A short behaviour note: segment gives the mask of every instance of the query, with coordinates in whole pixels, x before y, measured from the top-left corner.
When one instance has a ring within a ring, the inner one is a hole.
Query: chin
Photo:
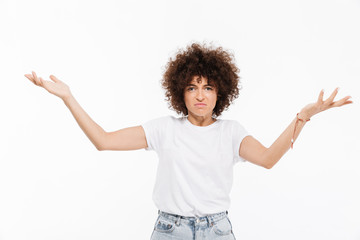
[[[199,110],[197,111],[191,112],[191,114],[199,117],[204,117],[212,114],[208,112],[204,112],[200,110],[199,112]]]

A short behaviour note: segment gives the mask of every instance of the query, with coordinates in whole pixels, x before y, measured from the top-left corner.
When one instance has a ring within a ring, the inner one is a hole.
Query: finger
[[[60,82],[60,80],[53,75],[50,75],[50,79],[57,83],[58,82]]]
[[[319,95],[318,99],[318,103],[321,103],[322,105],[323,100],[324,90],[322,89]]]
[[[44,81],[40,76],[39,81],[40,79],[40,84],[43,85]]]
[[[336,88],[330,96],[324,103],[327,105],[328,105],[333,102],[333,101],[335,97],[338,92],[338,89],[340,88]]]
[[[333,103],[332,106],[333,107],[337,107],[341,106],[345,104],[347,104],[351,102],[352,104],[352,101],[348,99],[352,98],[350,97],[352,96],[348,96],[340,100]]]
[[[347,101],[345,102],[341,105],[341,106],[349,104],[352,104],[354,102],[352,101]]]
[[[346,99],[344,103],[342,104],[346,104],[353,103],[353,101],[349,99],[353,98],[350,96],[346,96],[348,97],[343,98]]]
[[[32,70],[32,74],[37,85],[39,85],[39,81],[37,76],[35,72],[33,71]]]
[[[25,74],[24,76],[33,82],[33,79],[31,74]]]
[[[37,85],[37,84],[34,79],[32,74],[28,74],[24,75],[34,84]]]
[[[34,80],[36,80],[37,76],[35,72],[33,70],[32,73]]]

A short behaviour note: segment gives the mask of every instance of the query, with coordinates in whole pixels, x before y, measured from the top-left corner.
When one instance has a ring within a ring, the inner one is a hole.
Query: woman
[[[165,71],[162,81],[170,107],[182,116],[178,118],[167,116],[154,119],[141,125],[127,128],[112,132],[106,132],[89,117],[72,95],[68,86],[54,76],[50,76],[51,81],[45,81],[34,72],[24,75],[36,85],[61,98],[69,109],[82,129],[98,150],[135,150],[143,148],[157,151],[159,158],[159,162],[153,196],[154,202],[158,209],[158,217],[155,223],[151,239],[235,239],[227,210],[230,205],[229,195],[232,183],[232,172],[234,164],[240,161],[248,161],[268,169],[272,168],[290,148],[306,123],[313,115],[333,107],[338,107],[351,103],[349,96],[337,101],[333,101],[337,93],[337,88],[328,99],[323,101],[323,91],[321,91],[316,102],[307,105],[296,115],[291,123],[269,148],[264,147],[260,142],[250,135],[238,121],[218,119],[222,112],[228,108],[233,100],[239,96],[239,70],[235,65],[233,55],[219,47],[215,49],[204,45],[193,43],[184,50],[179,50],[174,60],[170,58]]]

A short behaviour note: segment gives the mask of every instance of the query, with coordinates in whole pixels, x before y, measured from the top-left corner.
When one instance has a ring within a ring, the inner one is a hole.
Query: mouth
[[[199,103],[195,104],[195,106],[206,106],[206,104],[202,103]]]

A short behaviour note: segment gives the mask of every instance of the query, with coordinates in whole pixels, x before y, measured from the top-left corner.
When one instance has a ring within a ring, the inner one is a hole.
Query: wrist
[[[70,95],[67,95],[63,97],[62,96],[62,100],[66,103],[70,101],[73,97],[72,94],[68,94]]]
[[[299,118],[305,121],[310,119],[310,118],[313,116],[306,111],[302,110],[301,110],[298,115],[298,119]]]

